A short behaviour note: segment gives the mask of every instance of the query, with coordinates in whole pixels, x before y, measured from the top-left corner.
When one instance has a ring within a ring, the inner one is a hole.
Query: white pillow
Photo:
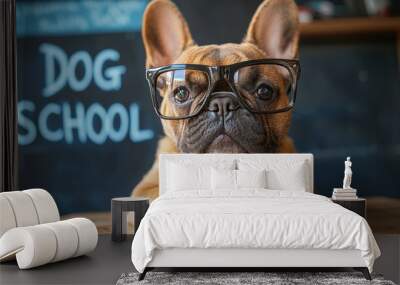
[[[274,190],[306,191],[311,183],[310,178],[308,165],[307,161],[298,161],[275,159],[268,160],[252,159],[238,159],[238,166],[239,170],[255,170],[266,169],[266,174],[267,188]]]
[[[193,166],[187,166],[180,164],[173,163],[169,163],[168,168],[167,189],[171,191],[181,191],[197,189],[206,189],[210,188],[210,179],[206,176],[209,176],[210,168],[205,167]]]
[[[229,191],[237,190],[243,188],[267,188],[266,174],[266,170],[240,170],[218,169],[212,168],[211,173],[211,186],[213,190],[231,190]]]
[[[212,168],[211,171],[211,188],[214,190],[235,190],[236,188],[236,170],[224,169],[218,169]]]
[[[267,172],[264,168],[263,170],[236,170],[236,174],[237,188],[267,188],[267,175],[266,177]]]
[[[167,187],[167,191],[174,191],[197,190],[211,190],[211,168],[222,169],[234,169],[236,165],[236,161],[232,160],[229,161],[225,160],[212,161],[198,162],[200,161],[194,162],[187,159],[171,161],[167,162],[167,177],[166,181]]]
[[[282,171],[276,169],[267,171],[267,179],[268,183],[267,184],[269,189],[278,190],[303,191],[305,192],[307,188],[307,183],[308,177],[306,174],[305,163],[295,165],[293,168],[286,169]]]

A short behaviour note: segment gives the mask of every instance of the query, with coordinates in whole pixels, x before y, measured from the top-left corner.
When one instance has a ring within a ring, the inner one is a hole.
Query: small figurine
[[[352,189],[351,185],[352,177],[352,171],[351,166],[352,168],[352,163],[350,159],[350,157],[347,157],[346,161],[344,162],[345,164],[344,178],[343,183],[343,189]]]

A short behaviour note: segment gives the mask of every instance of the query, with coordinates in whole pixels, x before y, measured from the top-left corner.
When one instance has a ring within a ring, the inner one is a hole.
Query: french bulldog
[[[198,64],[212,66],[224,66],[246,61],[265,58],[294,59],[298,56],[299,29],[298,12],[297,7],[293,0],[265,0],[260,4],[251,21],[243,41],[239,44],[230,43],[219,45],[211,45],[199,46],[193,40],[186,21],[175,4],[168,0],[154,0],[148,5],[144,13],[142,34],[146,55],[146,68],[152,68],[174,64]],[[165,135],[159,142],[154,164],[133,191],[133,196],[142,196],[154,199],[159,195],[158,183],[158,154],[163,153],[290,153],[295,152],[294,144],[288,135],[291,119],[291,110],[274,114],[256,114],[235,104],[234,98],[226,98],[217,97],[208,101],[208,104],[196,117],[178,120],[161,120]],[[274,79],[279,89],[279,96],[283,96],[286,91],[284,74],[277,71],[269,75]],[[173,102],[164,98],[162,104],[163,111],[167,113],[173,109]],[[222,84],[218,84],[218,91],[225,91],[227,87]],[[229,106],[238,106],[233,109]]]

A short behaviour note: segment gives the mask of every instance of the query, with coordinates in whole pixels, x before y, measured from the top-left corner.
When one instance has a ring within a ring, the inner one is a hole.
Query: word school
[[[98,103],[94,103],[85,109],[83,103],[79,102],[74,104],[68,103],[56,104],[58,103],[49,103],[40,111],[37,117],[37,124],[32,118],[32,114],[36,111],[35,104],[30,101],[20,101],[18,104],[18,116],[19,130],[18,139],[20,145],[29,145],[36,141],[39,134],[46,140],[52,142],[64,142],[71,144],[75,142],[84,143],[90,142],[101,145],[105,143],[109,138],[111,142],[120,142],[127,138],[136,143],[152,139],[154,135],[153,129],[140,129],[140,117],[139,106],[134,103],[127,108],[119,103],[114,103],[107,109]],[[54,124],[60,125],[54,128]]]

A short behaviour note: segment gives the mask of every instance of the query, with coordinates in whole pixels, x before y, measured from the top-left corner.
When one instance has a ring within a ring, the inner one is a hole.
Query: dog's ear
[[[266,53],[269,57],[290,59],[295,58],[298,54],[299,28],[298,12],[297,7],[293,0],[264,0],[258,8],[250,23],[244,42],[253,43]]]
[[[178,9],[175,4],[168,0],[156,0],[151,2],[147,7],[144,14],[142,34],[144,45],[147,57],[146,62],[146,67],[156,67],[170,64],[188,47],[194,44],[187,23]]]

